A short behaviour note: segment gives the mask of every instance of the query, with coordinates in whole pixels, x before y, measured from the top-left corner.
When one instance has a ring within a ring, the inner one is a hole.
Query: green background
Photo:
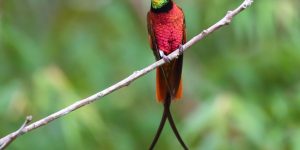
[[[230,25],[219,30],[190,48],[185,54],[183,74],[184,98],[172,104],[172,111],[179,130],[190,149],[211,150],[281,150],[285,149],[300,150],[300,0],[255,0],[252,6],[237,16]],[[81,99],[100,91],[155,61],[147,40],[146,15],[151,0],[4,0],[0,1],[0,137],[17,129],[24,120],[25,116],[31,114],[36,121]],[[162,105],[155,101],[155,72],[153,71],[125,88],[115,92],[92,104],[78,110],[45,126],[18,138],[8,149],[15,150],[42,150],[64,149],[75,150],[114,149],[118,150],[147,149],[154,135],[162,114]],[[182,7],[186,15],[187,35],[189,39],[216,22],[225,15],[227,11],[241,4],[242,0],[177,0],[178,4]],[[182,149],[167,123],[157,145],[156,149]]]

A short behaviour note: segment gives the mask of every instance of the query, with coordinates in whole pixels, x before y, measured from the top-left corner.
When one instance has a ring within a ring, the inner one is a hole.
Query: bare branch
[[[151,71],[165,63],[163,59],[162,59],[154,63],[141,70],[135,72],[126,78],[111,86],[106,89],[84,99],[78,101],[69,106],[66,107],[48,116],[33,123],[28,125],[32,118],[31,116],[27,117],[25,123],[21,127],[21,128],[14,132],[9,134],[4,137],[0,139],[0,150],[5,148],[14,140],[18,137],[30,131],[45,125],[63,116],[68,114],[73,111],[78,109],[99,99],[123,87],[128,86],[132,82]],[[194,37],[185,44],[183,46],[183,51],[186,51],[190,47],[207,36],[221,27],[227,25],[232,21],[233,17],[248,7],[252,4],[253,0],[245,0],[241,5],[232,11],[228,11],[224,18],[219,21],[210,27],[204,30],[199,34]],[[178,49],[166,57],[168,57],[171,60],[177,58],[180,54]]]
[[[27,116],[24,122],[20,128],[18,130],[13,133],[15,134],[9,134],[7,137],[7,141],[6,141],[2,144],[1,145],[2,141],[0,142],[1,146],[0,144],[0,150],[4,149],[5,148],[19,136],[23,134],[24,132],[25,134],[24,129],[32,120],[32,116]]]

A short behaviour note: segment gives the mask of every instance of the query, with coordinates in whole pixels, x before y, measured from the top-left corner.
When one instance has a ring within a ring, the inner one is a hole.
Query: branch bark
[[[10,144],[18,137],[33,130],[46,125],[51,122],[74,111],[99,99],[119,89],[129,85],[129,84],[137,79],[153,70],[158,67],[166,63],[163,59],[162,59],[150,65],[143,69],[136,71],[132,74],[126,78],[111,86],[106,89],[84,99],[78,101],[52,114],[33,123],[29,125],[31,121],[32,117],[27,117],[23,125],[16,131],[9,134],[5,136],[0,139],[0,150],[4,149]],[[227,12],[227,13],[223,18],[213,25],[194,37],[185,44],[183,46],[183,51],[186,51],[187,49],[213,32],[226,25],[230,24],[234,16],[235,16],[248,7],[252,4],[253,0],[244,0],[244,2],[235,9]],[[166,57],[171,60],[176,59],[180,54],[178,49]]]

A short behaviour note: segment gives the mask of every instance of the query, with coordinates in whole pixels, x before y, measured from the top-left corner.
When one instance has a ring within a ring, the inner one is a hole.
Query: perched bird
[[[149,149],[153,149],[158,139],[166,121],[168,119],[172,129],[178,140],[184,149],[188,149],[177,130],[170,111],[170,105],[172,100],[182,98],[182,84],[181,75],[182,71],[183,55],[180,55],[178,58],[171,61],[165,56],[178,49],[182,52],[182,46],[186,41],[185,24],[185,20],[183,12],[181,8],[176,5],[176,3],[171,0],[151,0],[151,8],[147,15],[148,32],[149,36],[148,35],[151,48],[155,56],[156,60],[163,59],[168,62],[156,70],[156,95],[158,102],[164,103],[164,110],[161,121],[156,134]]]

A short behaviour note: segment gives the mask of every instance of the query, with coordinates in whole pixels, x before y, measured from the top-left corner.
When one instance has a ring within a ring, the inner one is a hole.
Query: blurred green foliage
[[[192,47],[185,55],[183,76],[184,84],[184,99],[173,104],[172,110],[180,132],[191,149],[216,150],[237,150],[242,149],[281,150],[285,149],[300,150],[300,27],[300,2],[296,0],[256,0],[251,7],[237,16],[230,25],[216,32]],[[17,129],[23,121],[26,115],[31,114],[36,121],[78,100],[101,90],[153,62],[154,58],[147,42],[146,16],[151,0],[23,0],[1,0],[0,6],[0,137]],[[131,85],[112,94],[91,105],[76,111],[46,126],[29,133],[16,140],[8,149],[32,149],[70,149],[74,150],[89,149],[146,149],[150,144],[160,120],[163,107],[155,101],[155,73],[152,72]],[[217,21],[229,10],[239,5],[242,1],[230,0],[226,1],[218,0],[177,0],[178,4],[185,10],[188,36],[190,38]],[[182,149],[167,124],[157,145],[157,149]]]

